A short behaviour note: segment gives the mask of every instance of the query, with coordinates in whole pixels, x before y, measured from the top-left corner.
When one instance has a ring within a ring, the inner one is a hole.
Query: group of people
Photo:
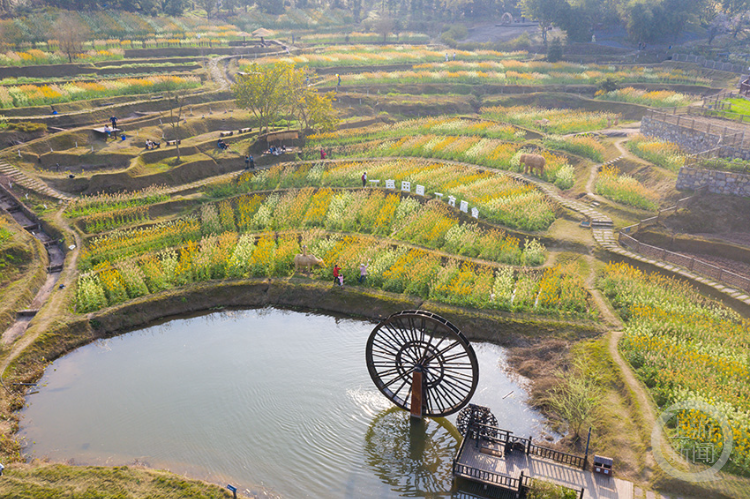
[[[160,148],[160,142],[151,141],[150,139],[146,139],[145,143],[147,151],[148,150]]]
[[[341,267],[338,266],[338,264],[335,264],[333,270],[334,285],[335,284],[339,286],[344,286],[344,278]],[[359,268],[360,274],[358,281],[359,283],[363,283],[367,277],[369,262],[367,264],[361,263]]]
[[[269,147],[268,151],[266,151],[266,154],[275,155],[273,156],[278,156],[287,152],[287,149],[285,145],[281,145],[280,147],[272,146]]]
[[[117,131],[117,122],[118,118],[114,116],[113,116],[108,120],[110,121],[112,126],[111,127],[107,124],[106,123],[103,129],[105,134],[106,134],[107,138],[110,138],[113,132]],[[56,112],[53,107],[53,114],[57,114],[57,112]]]
[[[217,146],[219,150],[224,151],[228,150],[228,146],[226,142],[222,139],[219,139],[217,143]]]

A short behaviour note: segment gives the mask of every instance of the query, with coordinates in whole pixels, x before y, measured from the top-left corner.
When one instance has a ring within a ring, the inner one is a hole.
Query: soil
[[[745,198],[712,194],[706,194],[692,199],[687,208],[678,211],[664,219],[663,224],[672,231],[678,233],[699,234],[715,238],[720,238],[738,244],[750,246],[750,198]]]
[[[535,24],[526,24],[519,26],[513,24],[498,26],[496,22],[480,24],[473,27],[470,32],[467,38],[460,42],[473,42],[477,43],[496,42],[504,42],[512,40],[519,37],[524,33],[528,33],[530,37],[539,33],[539,27]]]

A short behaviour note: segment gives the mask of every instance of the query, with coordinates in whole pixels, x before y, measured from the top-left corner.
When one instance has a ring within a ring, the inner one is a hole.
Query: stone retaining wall
[[[718,194],[733,195],[745,197],[750,197],[750,175],[735,173],[701,169],[686,167],[682,167],[679,172],[676,187],[679,190],[695,190],[707,184],[709,192]]]
[[[721,135],[710,134],[673,124],[660,121],[644,116],[641,122],[640,133],[647,136],[652,136],[675,143],[679,145],[690,153],[695,154],[715,148],[719,145]]]
[[[735,145],[724,145],[720,143],[721,135],[705,132],[644,116],[641,122],[640,132],[644,135],[656,137],[677,144],[690,153],[696,154],[720,147],[716,154],[721,157],[738,158],[750,161],[750,150],[739,147],[741,140]],[[691,118],[686,118],[684,122],[689,122]]]

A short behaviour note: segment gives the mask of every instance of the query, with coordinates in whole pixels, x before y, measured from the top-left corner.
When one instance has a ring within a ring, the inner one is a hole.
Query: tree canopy
[[[307,68],[297,68],[291,63],[279,62],[274,64],[262,65],[254,63],[247,67],[245,73],[238,76],[232,88],[235,100],[239,107],[250,110],[257,119],[261,132],[269,125],[283,116],[294,116],[303,129],[312,128],[327,130],[335,128],[338,122],[333,104],[333,94],[320,94],[316,88],[308,85],[306,76]]]

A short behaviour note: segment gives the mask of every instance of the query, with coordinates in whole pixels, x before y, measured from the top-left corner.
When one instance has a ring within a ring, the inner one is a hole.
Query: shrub
[[[563,49],[562,44],[559,38],[554,38],[548,47],[547,56],[547,62],[557,62],[561,60],[563,56]]]
[[[39,131],[47,131],[47,123],[22,122],[14,123],[10,122],[12,123],[8,123],[8,129],[15,130],[27,133],[31,133]]]

